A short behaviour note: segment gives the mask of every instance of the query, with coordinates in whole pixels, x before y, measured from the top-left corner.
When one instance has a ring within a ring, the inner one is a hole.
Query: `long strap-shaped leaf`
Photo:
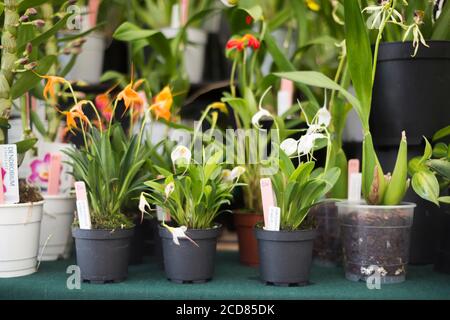
[[[369,118],[371,105],[373,84],[372,79],[372,54],[369,36],[360,8],[359,1],[355,0],[345,0],[345,23],[346,43],[348,55],[348,60],[349,68],[354,88],[361,103],[361,108],[360,117],[364,131],[368,131],[369,127]]]

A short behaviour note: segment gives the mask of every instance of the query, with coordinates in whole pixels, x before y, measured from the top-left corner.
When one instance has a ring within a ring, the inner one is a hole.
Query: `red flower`
[[[249,15],[247,15],[246,20],[246,24],[249,25],[253,22],[253,18]]]
[[[228,41],[226,45],[226,49],[229,50],[237,49],[239,51],[243,51],[246,47],[250,47],[256,50],[260,48],[260,43],[258,39],[252,35],[251,34],[247,34],[240,38],[233,38]]]
[[[242,51],[245,47],[245,46],[244,42],[240,39],[230,39],[227,43],[226,47],[228,50],[237,49],[238,51]]]
[[[255,50],[259,49],[260,47],[260,43],[258,39],[252,35],[251,34],[247,34],[245,35],[244,35],[243,39],[247,40],[247,45],[251,47]]]

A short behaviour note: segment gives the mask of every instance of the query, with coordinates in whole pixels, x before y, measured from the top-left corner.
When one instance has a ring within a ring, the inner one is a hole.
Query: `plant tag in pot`
[[[86,187],[84,182],[76,182],[75,185],[76,196],[77,200],[76,203],[80,229],[92,229],[91,225],[91,221],[88,201]]]
[[[270,208],[272,207],[276,207],[276,201],[272,186],[272,182],[271,182],[270,178],[265,178],[260,180],[261,193],[263,205],[264,221],[265,226],[269,226],[269,216]]]
[[[353,202],[360,202],[361,200],[362,179],[362,174],[360,173],[352,173],[350,177],[349,184],[348,201]]]
[[[12,204],[19,203],[20,200],[19,191],[18,164],[17,147],[14,143],[9,145],[0,145],[0,156],[1,168],[2,184],[4,203],[8,204]]]
[[[157,220],[161,222],[166,221],[170,221],[170,215],[162,208],[158,206],[156,208],[157,216]]]
[[[38,148],[38,155],[26,163],[21,166],[21,176],[25,178],[33,184],[39,187],[42,192],[45,193],[49,191],[49,179],[51,167],[51,158],[53,154],[59,154],[61,157],[61,167],[59,177],[59,193],[69,195],[73,185],[73,178],[71,174],[71,167],[69,163],[70,159],[63,151],[74,147],[68,144],[60,143],[39,142],[37,146]]]
[[[61,164],[61,154],[57,153],[51,155],[50,166],[48,177],[48,194],[51,195],[57,195],[59,194],[60,186]]]
[[[280,225],[281,213],[281,209],[278,207],[273,207],[273,206],[269,208],[269,211],[268,224],[266,224],[264,229],[268,231],[280,231]]]

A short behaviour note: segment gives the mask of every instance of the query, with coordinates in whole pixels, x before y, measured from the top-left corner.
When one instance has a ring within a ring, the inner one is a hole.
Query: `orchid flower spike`
[[[142,223],[144,216],[145,213],[150,213],[147,211],[147,207],[150,211],[151,210],[151,206],[150,205],[147,201],[143,192],[142,194],[141,192],[139,204],[139,209],[141,213],[141,223]]]
[[[261,129],[260,121],[264,119],[273,119],[273,117],[269,111],[263,108],[262,109],[262,104],[265,98],[272,88],[273,87],[269,87],[264,93],[260,100],[259,105],[259,110],[252,118],[252,123],[256,128]]]

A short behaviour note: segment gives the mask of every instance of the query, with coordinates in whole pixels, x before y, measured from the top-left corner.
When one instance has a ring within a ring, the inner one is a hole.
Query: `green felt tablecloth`
[[[219,252],[217,259],[215,278],[211,282],[204,284],[192,284],[184,285],[174,284],[165,279],[163,270],[150,258],[142,265],[129,267],[129,279],[122,283],[101,285],[83,283],[80,290],[68,290],[66,286],[67,277],[66,270],[67,266],[74,264],[75,260],[42,263],[37,273],[26,277],[7,279],[0,279],[0,299],[154,299],[182,299],[186,300],[195,299],[272,299],[450,299],[450,275],[441,274],[433,271],[431,266],[420,267],[414,266],[410,267],[407,281],[401,284],[383,285],[380,290],[369,290],[364,283],[355,283],[345,280],[342,268],[333,268],[313,267],[311,278],[312,285],[304,287],[281,287],[267,286],[261,283],[258,278],[258,269],[241,266],[238,262],[237,253],[225,252]]]

